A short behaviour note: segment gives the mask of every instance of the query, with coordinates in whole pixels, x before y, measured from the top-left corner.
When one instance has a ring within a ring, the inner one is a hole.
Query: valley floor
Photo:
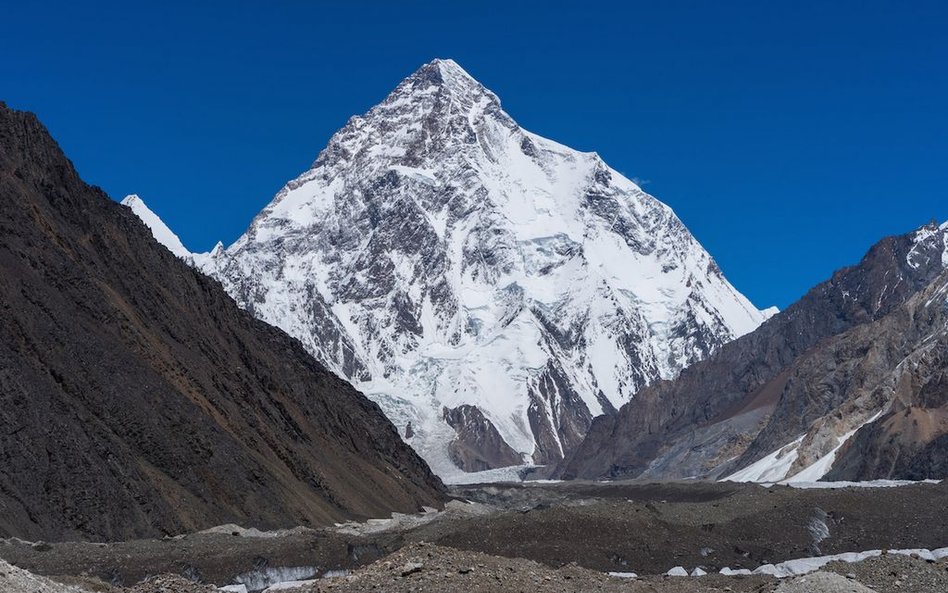
[[[883,553],[858,563],[833,562],[804,577],[778,579],[768,574],[724,576],[720,569],[749,570],[794,559],[870,550],[938,549],[948,545],[948,483],[911,485],[886,488],[803,489],[730,483],[529,482],[454,486],[455,499],[444,510],[316,530],[300,528],[278,532],[261,532],[230,526],[165,539],[124,542],[32,544],[13,539],[0,542],[0,557],[18,567],[92,590],[141,593],[190,591],[191,585],[164,586],[158,581],[134,585],[154,575],[169,574],[216,585],[244,583],[256,591],[281,581],[303,581],[327,574],[336,576],[300,585],[303,591],[590,591],[782,591],[865,591],[860,584],[876,591],[948,592],[948,559]],[[701,577],[664,577],[674,567],[711,573]],[[608,573],[638,573],[635,579]]]

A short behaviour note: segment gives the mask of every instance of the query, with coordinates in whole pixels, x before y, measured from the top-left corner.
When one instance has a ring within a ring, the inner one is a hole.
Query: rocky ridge
[[[793,480],[944,477],[946,392],[943,388],[948,237],[946,226],[931,223],[910,234],[885,239],[873,247],[858,265],[840,271],[755,331],[721,348],[716,354],[684,371],[678,379],[649,385],[615,416],[597,419],[584,442],[558,470],[563,477],[703,477],[766,481]]]
[[[37,539],[123,539],[170,534],[231,522],[262,527],[322,525],[349,518],[380,516],[441,503],[443,487],[416,453],[406,446],[377,406],[313,359],[295,339],[239,309],[218,283],[188,266],[159,244],[139,218],[94,187],[85,184],[35,116],[0,106],[0,326],[0,535]]]

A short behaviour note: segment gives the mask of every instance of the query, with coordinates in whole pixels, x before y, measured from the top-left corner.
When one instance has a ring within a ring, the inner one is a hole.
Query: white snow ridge
[[[309,170],[287,184],[232,246],[196,259],[196,265],[219,280],[242,307],[301,340],[314,356],[375,400],[403,433],[411,425],[410,443],[448,482],[461,471],[556,462],[582,438],[593,416],[614,411],[649,381],[674,377],[682,368],[761,324],[772,312],[761,312],[735,290],[670,208],[606,165],[597,154],[579,152],[524,130],[501,108],[499,99],[451,60],[434,60],[406,79],[381,103],[337,132]],[[476,407],[483,417],[466,408],[449,427],[445,410]]]
[[[193,255],[183,244],[176,234],[152,211],[148,207],[138,195],[133,194],[126,196],[120,203],[128,207],[148,226],[156,240],[170,250],[174,255],[186,259]]]

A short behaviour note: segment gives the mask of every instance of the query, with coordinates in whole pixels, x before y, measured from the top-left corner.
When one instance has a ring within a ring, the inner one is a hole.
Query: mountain
[[[681,369],[758,326],[767,317],[730,285],[712,259],[669,208],[604,163],[597,154],[578,152],[524,130],[502,109],[498,98],[451,60],[434,60],[405,79],[383,102],[337,131],[309,170],[287,184],[234,244],[197,264],[220,282],[244,309],[298,338],[312,354],[378,402],[411,443],[440,475],[523,463],[554,464],[580,442],[595,415],[612,412],[653,379],[674,377]]]
[[[0,326],[0,536],[34,539],[134,539],[234,523],[266,528],[329,524],[343,519],[384,516],[394,511],[409,512],[443,501],[443,486],[414,451],[404,444],[380,408],[315,361],[296,340],[238,308],[217,282],[194,270],[159,244],[134,213],[83,182],[36,116],[0,106]]]
[[[907,235],[886,238],[871,248],[859,264],[839,271],[755,331],[720,348],[715,354],[683,371],[674,381],[662,381],[645,388],[614,416],[597,418],[583,442],[556,472],[566,478],[660,477],[665,478],[706,477],[754,481],[946,477],[948,470],[948,392],[946,388],[946,292],[948,288],[948,226],[931,223]]]

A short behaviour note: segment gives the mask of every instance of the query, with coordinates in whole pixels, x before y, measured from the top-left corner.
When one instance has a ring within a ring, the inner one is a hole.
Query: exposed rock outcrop
[[[448,444],[451,460],[463,471],[472,472],[523,464],[523,458],[505,442],[494,426],[476,406],[463,405],[452,409],[444,408],[443,413],[445,421],[456,431],[456,437]]]
[[[805,477],[819,479],[836,462],[837,468],[829,476],[857,478],[939,476],[936,460],[927,461],[929,447],[940,449],[940,411],[945,394],[936,387],[942,370],[937,353],[944,327],[945,296],[941,287],[946,259],[946,227],[931,224],[904,236],[886,238],[873,247],[858,265],[840,271],[752,333],[726,345],[708,359],[689,367],[676,380],[659,382],[643,390],[616,415],[597,418],[581,446],[557,471],[564,477],[723,477],[758,463],[761,476],[784,478],[814,467]],[[897,433],[891,411],[921,398],[925,407],[912,406],[924,438],[903,443],[913,453],[899,465],[883,461],[898,450],[868,432]],[[837,464],[837,449],[849,441]],[[789,456],[776,453],[791,444]],[[873,453],[867,438],[881,448]],[[877,460],[861,466],[863,456]],[[754,470],[741,476],[753,480]]]
[[[330,523],[352,517],[384,516],[393,511],[411,512],[442,500],[442,484],[402,440],[378,406],[315,361],[296,340],[239,309],[217,282],[192,269],[156,242],[148,228],[129,210],[83,182],[36,117],[0,105],[0,527],[0,536],[52,539],[122,539],[182,532],[227,523],[272,527]]]

